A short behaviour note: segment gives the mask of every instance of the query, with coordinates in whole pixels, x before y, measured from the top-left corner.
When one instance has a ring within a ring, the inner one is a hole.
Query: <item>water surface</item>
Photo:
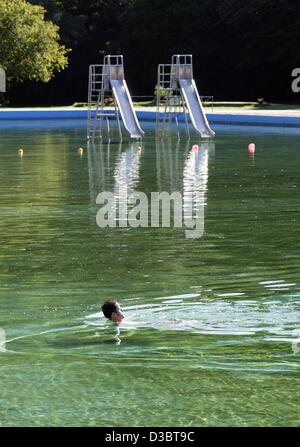
[[[157,141],[150,126],[146,125],[146,136],[141,152],[127,140],[86,147],[84,123],[41,122],[33,123],[8,123],[0,129],[0,180],[1,196],[0,219],[0,364],[1,380],[0,403],[0,424],[4,426],[202,426],[299,425],[299,372],[300,340],[299,201],[300,133],[294,129],[226,127],[214,126],[217,133],[213,143],[201,145],[197,137],[177,141],[176,136]],[[99,228],[96,224],[96,198],[100,191],[113,191],[121,201],[126,192],[179,191],[189,201],[196,189],[200,195],[200,202],[193,205],[204,210],[204,235],[197,239],[187,239],[184,228]],[[115,328],[100,315],[100,305],[106,298],[119,297],[127,317],[120,329],[119,340],[115,338]],[[248,157],[247,147],[250,142],[256,142],[256,157]],[[18,147],[24,148],[24,158],[17,157]],[[199,154],[192,151],[192,144],[200,144]],[[84,147],[83,157],[77,154],[77,147]]]

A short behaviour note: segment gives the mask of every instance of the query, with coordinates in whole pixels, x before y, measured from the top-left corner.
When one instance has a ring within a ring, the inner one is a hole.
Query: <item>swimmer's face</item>
[[[119,304],[120,303],[116,303],[116,311],[111,313],[111,320],[115,323],[119,323],[124,319],[124,315],[122,309]]]

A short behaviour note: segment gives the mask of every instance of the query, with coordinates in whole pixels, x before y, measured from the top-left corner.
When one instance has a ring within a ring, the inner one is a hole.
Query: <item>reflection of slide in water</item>
[[[129,149],[119,154],[115,167],[114,173],[114,177],[115,183],[114,192],[116,199],[118,199],[119,203],[126,202],[128,195],[132,194],[136,189],[139,182],[140,161],[141,155],[141,149],[136,146],[137,145],[132,144]]]
[[[139,180],[139,173],[141,153],[141,148],[136,144],[130,144],[126,150],[122,151],[123,147],[122,142],[118,145],[117,150],[112,151],[112,146],[110,143],[104,144],[101,143],[97,145],[93,142],[89,142],[88,147],[88,163],[90,190],[91,197],[94,202],[99,192],[110,191],[112,178],[111,170],[114,165],[113,177],[115,184],[114,189],[116,194],[122,195],[129,194],[135,190]]]
[[[127,146],[127,150],[122,151],[122,143],[117,147],[109,144],[104,145],[102,144],[96,145],[91,141],[88,147],[88,160],[89,182],[90,195],[92,203],[101,203],[97,201],[101,193],[108,193],[110,197],[110,214],[112,217],[112,222],[113,226],[117,220],[119,222],[119,226],[126,227],[128,223],[128,216],[129,206],[136,204],[136,199],[131,194],[135,193],[139,180],[140,163],[142,151],[141,146],[132,143]]]
[[[210,146],[206,143],[199,145],[199,150],[195,151],[192,149],[189,153],[186,159],[184,167],[183,176],[184,197],[186,201],[192,200],[193,194],[196,192],[200,193],[203,199],[207,190],[208,176],[208,164],[209,152]]]
[[[194,150],[194,146],[189,152],[186,159],[183,172],[183,196],[184,220],[187,227],[193,227],[194,219],[201,223],[201,230],[199,226],[199,230],[203,234],[204,226],[204,208],[206,204],[206,198],[208,183],[208,173],[209,153],[214,151],[215,143],[201,143],[198,150]]]
[[[6,352],[6,337],[5,330],[1,328],[0,329],[0,352]]]
[[[141,151],[135,145],[131,145],[129,149],[119,154],[116,164],[114,173],[115,185],[115,192],[122,194],[130,194],[135,190],[139,180],[139,174]]]

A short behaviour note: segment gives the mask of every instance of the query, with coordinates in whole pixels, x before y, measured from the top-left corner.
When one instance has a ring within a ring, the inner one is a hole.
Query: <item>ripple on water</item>
[[[13,339],[8,338],[6,346],[2,342],[1,349],[4,356],[12,351],[32,354],[36,352],[40,353],[44,350],[50,355],[61,355],[76,359],[94,357],[104,364],[110,364],[118,356],[118,364],[134,365],[138,366],[142,363],[145,367],[156,368],[168,366],[174,368],[212,368],[256,371],[257,369],[268,371],[295,370],[297,362],[284,356],[292,356],[299,351],[295,344],[298,338],[300,316],[299,303],[299,294],[279,294],[266,298],[249,299],[240,293],[226,293],[213,296],[213,291],[211,296],[201,297],[199,293],[173,295],[158,297],[151,303],[145,303],[145,298],[131,298],[123,300],[123,306],[126,318],[119,327],[120,334],[114,333],[114,326],[104,318],[101,312],[92,313],[76,320],[78,326],[74,325],[74,321],[61,321],[61,327],[49,326],[47,331],[34,332],[22,335]],[[271,357],[269,350],[274,350]]]
[[[286,300],[284,296],[280,299],[271,302],[267,299],[243,299],[243,297],[219,297],[212,300],[193,296],[188,299],[175,300],[176,295],[172,295],[172,302],[165,303],[167,297],[160,297],[158,302],[146,304],[133,303],[123,306],[126,318],[120,326],[120,350],[114,353],[119,356],[118,361],[125,361],[129,354],[131,365],[139,366],[141,361],[144,368],[165,368],[166,366],[178,369],[215,369],[269,372],[296,371],[299,366],[295,358],[291,357],[295,352],[295,339],[298,340],[298,327],[300,315],[297,297]],[[104,330],[106,321],[100,313],[85,318],[85,324]]]
[[[226,293],[218,294],[216,300],[201,299],[199,294],[184,294],[155,298],[161,302],[148,304],[131,304],[124,307],[126,318],[120,326],[122,330],[132,329],[141,327],[164,330],[188,330],[195,333],[209,334],[240,335],[249,335],[267,333],[274,335],[290,334],[292,329],[297,329],[300,319],[299,301],[296,296],[285,296],[272,300],[268,299],[252,300],[239,298],[245,293]],[[104,321],[101,313],[95,313],[84,318],[87,324],[102,326]]]

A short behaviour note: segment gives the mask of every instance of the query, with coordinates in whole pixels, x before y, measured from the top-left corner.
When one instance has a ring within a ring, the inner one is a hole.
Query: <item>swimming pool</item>
[[[300,291],[299,254],[299,197],[300,133],[298,129],[231,127],[213,127],[218,132],[213,143],[199,149],[207,155],[199,172],[191,170],[191,148],[199,139],[156,139],[150,124],[146,125],[146,136],[140,153],[126,140],[87,148],[85,122],[44,121],[40,123],[19,122],[0,129],[1,240],[0,301],[1,314],[0,335],[1,388],[0,426],[268,426],[298,426],[300,337],[299,308]],[[97,194],[103,190],[111,191],[125,179],[129,188],[147,193],[152,191],[185,192],[185,186],[197,181],[204,201],[204,235],[197,239],[186,239],[183,228],[100,228],[96,224]],[[114,295],[120,299],[127,317],[120,334],[121,343],[117,345],[112,327],[99,313],[101,303]],[[247,156],[248,142],[256,142],[256,157]],[[19,146],[25,150],[21,159],[17,154]],[[77,147],[84,147],[83,157],[77,154]]]

